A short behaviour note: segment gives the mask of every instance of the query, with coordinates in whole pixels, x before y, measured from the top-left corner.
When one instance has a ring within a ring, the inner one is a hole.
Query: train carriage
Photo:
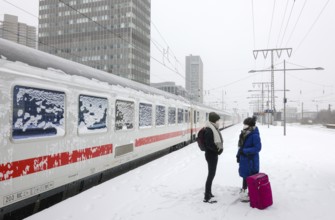
[[[203,127],[210,111],[217,111],[222,117],[222,128],[232,125],[232,115],[180,97],[76,63],[0,39],[0,120],[0,219],[19,219],[45,208],[95,185],[107,180],[120,173],[193,142],[199,129]]]

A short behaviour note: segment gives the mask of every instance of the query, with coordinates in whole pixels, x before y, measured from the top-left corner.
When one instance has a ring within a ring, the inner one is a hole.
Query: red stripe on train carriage
[[[141,138],[135,140],[135,147],[137,147],[145,145],[156,142],[164,140],[171,138],[173,138],[181,135],[184,133],[181,131],[176,131],[178,132],[174,132],[163,134],[157,135]]]
[[[183,135],[190,133],[191,133],[191,129],[186,129],[188,130],[174,132],[163,134],[151,136],[146,137],[137,139],[135,141],[135,147],[138,147],[149,144],[156,142]],[[192,129],[195,130],[201,130],[199,129]]]
[[[79,162],[95,158],[113,153],[113,144],[107,144],[100,146],[92,147],[80,150],[76,150],[71,152],[64,152],[56,154],[43,156],[39,157],[31,158],[23,160],[6,163],[0,165],[0,182],[21,176],[23,176],[55,168]],[[135,147],[137,147],[179,136],[187,134],[191,132],[191,129],[189,129],[184,131],[180,131],[157,135],[136,139],[135,143]],[[198,130],[201,128],[192,129],[193,132]]]
[[[23,176],[55,168],[79,162],[91,159],[110,154],[113,152],[113,144],[107,144],[105,145],[92,147],[84,149],[79,150],[75,150],[71,152],[64,152],[56,154],[43,156],[39,157],[31,158],[23,160],[6,163],[0,165],[0,182],[21,176]]]

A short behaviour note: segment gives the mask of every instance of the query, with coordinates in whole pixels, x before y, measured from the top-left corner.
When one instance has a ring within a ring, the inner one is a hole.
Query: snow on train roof
[[[0,59],[4,59],[15,62],[20,62],[35,67],[48,70],[61,75],[70,75],[84,78],[95,81],[100,81],[100,83],[107,83],[111,85],[124,87],[154,95],[159,95],[168,98],[174,99],[186,103],[191,103],[191,101],[183,97],[172,94],[147,85],[142,84],[131,80],[120,77],[116,75],[112,74],[78,63],[31,48],[6,40],[0,38]],[[213,108],[202,103],[192,101],[192,103],[198,106],[228,115],[233,114],[230,112],[224,111]]]
[[[145,93],[159,95],[163,96],[167,98],[175,99],[179,100],[183,102],[190,102],[186,98],[169,93],[163,91],[150,86],[146,85],[127,79],[99,70],[95,69],[91,67],[61,58],[50,54],[15,43],[2,39],[0,39],[0,55],[2,59],[4,57],[8,60],[13,61],[17,61],[28,64],[28,65],[44,69],[50,70],[52,69],[62,75],[61,71],[67,74],[71,75],[75,75],[85,77],[89,79],[96,80],[109,83],[111,85],[117,85],[144,92]]]

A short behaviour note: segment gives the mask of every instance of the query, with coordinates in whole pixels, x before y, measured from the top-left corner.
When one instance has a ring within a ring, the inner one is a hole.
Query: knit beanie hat
[[[251,117],[253,118],[249,117],[245,119],[243,123],[245,125],[247,125],[251,127],[255,126],[256,122],[256,117]]]
[[[213,123],[214,123],[220,119],[220,117],[217,113],[213,112],[210,112],[209,115],[209,121]]]

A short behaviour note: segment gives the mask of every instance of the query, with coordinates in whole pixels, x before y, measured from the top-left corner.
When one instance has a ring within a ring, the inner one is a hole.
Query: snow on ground
[[[238,138],[242,125],[237,125],[222,131],[225,149],[219,160],[217,173],[213,183],[213,193],[218,201],[215,205],[202,202],[207,171],[207,165],[204,157],[204,153],[199,150],[196,144],[192,144],[182,149],[106,182],[28,218],[30,220],[131,220],[150,220],[154,219],[165,220],[184,220],[188,219],[197,220],[217,220],[221,219],[230,220],[248,219],[253,220],[279,220],[286,219],[327,220],[334,219],[335,179],[335,146],[334,142],[335,130],[328,129],[320,126],[287,125],[287,135],[283,137],[283,127],[275,126],[259,125],[262,143],[262,150],[260,154],[261,170],[269,175],[272,188],[274,204],[264,210],[252,209],[248,203],[242,203],[238,201],[238,194],[242,181],[238,174],[238,165],[235,157]]]

